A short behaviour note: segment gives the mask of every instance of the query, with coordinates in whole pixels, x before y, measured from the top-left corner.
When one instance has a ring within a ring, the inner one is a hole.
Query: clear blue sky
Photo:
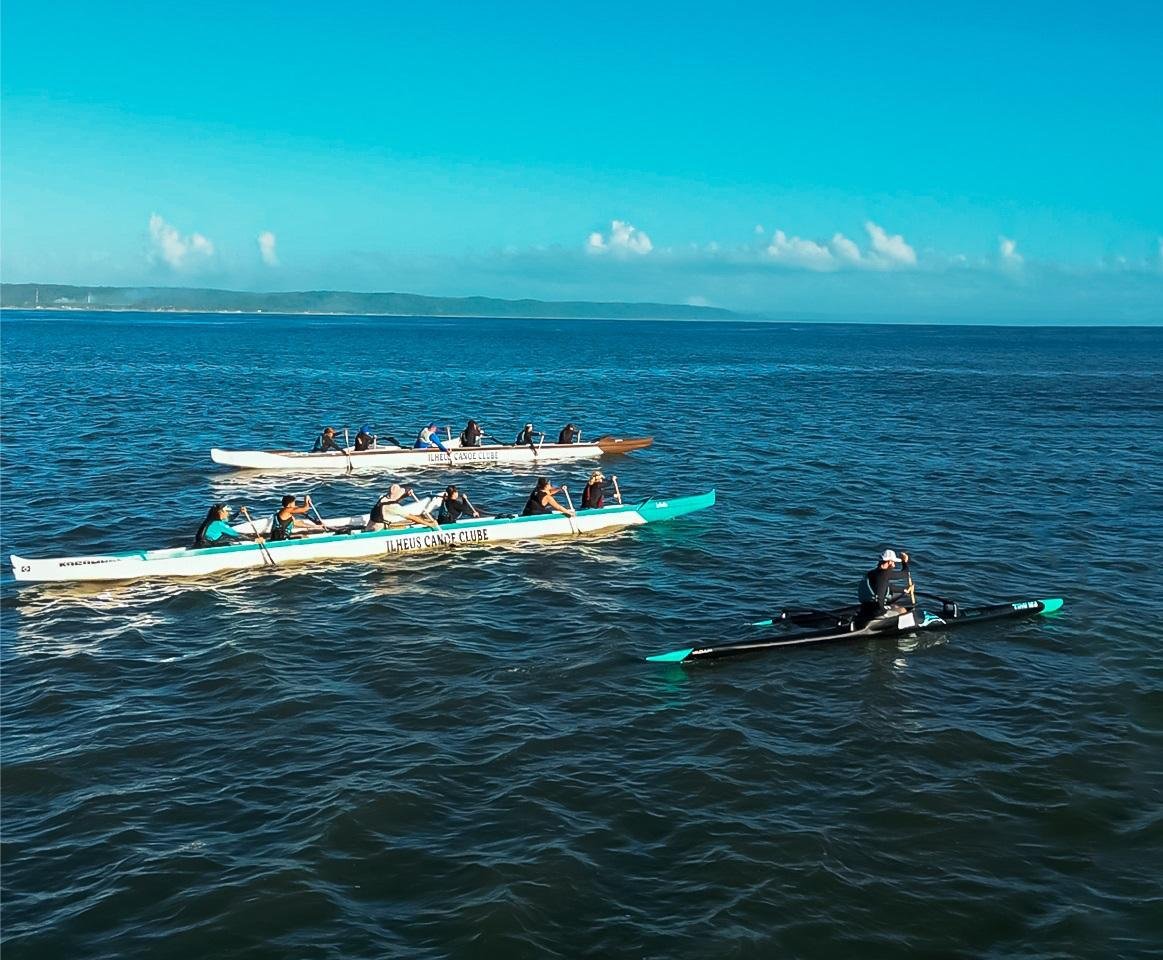
[[[703,302],[778,315],[920,314],[950,318],[1163,320],[1163,15],[1158,4],[978,3],[968,5],[839,3],[782,7],[769,3],[410,4],[202,3],[186,5],[5,0],[2,9],[3,138],[0,147],[0,268],[6,281],[227,286],[254,289],[345,288],[464,295]]]

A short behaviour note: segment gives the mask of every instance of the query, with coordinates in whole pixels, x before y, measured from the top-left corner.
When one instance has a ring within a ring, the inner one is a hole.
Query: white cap
[[[880,558],[881,562],[890,561],[894,563],[899,562],[899,558],[893,550],[887,549],[881,554]]]

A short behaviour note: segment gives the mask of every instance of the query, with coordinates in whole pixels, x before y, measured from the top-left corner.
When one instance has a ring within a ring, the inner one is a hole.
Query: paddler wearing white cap
[[[368,524],[364,527],[365,531],[377,531],[385,529],[397,518],[403,519],[414,525],[425,525],[439,530],[439,524],[431,517],[411,513],[403,507],[402,502],[412,492],[411,488],[406,488],[398,484],[392,484],[388,492],[377,500],[370,513]]]
[[[905,608],[892,606],[889,601],[891,585],[897,562],[902,563],[902,573],[908,574],[909,554],[902,550],[899,557],[893,549],[886,549],[881,554],[877,566],[865,574],[860,583],[858,593],[861,608],[858,620],[878,616],[890,610],[901,613],[905,612]]]

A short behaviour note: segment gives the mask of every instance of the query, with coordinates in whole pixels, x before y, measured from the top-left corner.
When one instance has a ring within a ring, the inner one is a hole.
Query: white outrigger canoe
[[[466,519],[434,529],[424,526],[407,526],[372,532],[322,533],[262,545],[251,542],[199,549],[176,548],[40,560],[10,556],[14,579],[27,582],[80,581],[110,581],[149,577],[197,576],[225,571],[327,559],[364,559],[457,546],[483,546],[500,542],[595,533],[670,519],[714,505],[715,490],[701,494],[664,500],[650,498],[635,504],[620,504],[582,511],[571,517],[556,513],[524,517],[487,517]],[[366,523],[367,516],[325,520],[326,526]],[[235,528],[253,529],[242,523]]]
[[[313,452],[210,449],[213,462],[241,469],[269,471],[322,472],[346,473],[391,470],[402,468],[514,464],[534,464],[579,459],[590,459],[609,454],[621,454],[651,446],[654,438],[619,438],[604,436],[595,440],[570,444],[542,443],[531,445],[484,444],[472,447],[462,447],[457,439],[442,441],[449,452],[433,448],[410,448],[388,445],[357,452],[350,448],[323,453]]]

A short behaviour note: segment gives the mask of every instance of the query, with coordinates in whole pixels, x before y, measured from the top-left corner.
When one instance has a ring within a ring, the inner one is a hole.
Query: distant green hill
[[[0,283],[0,307],[13,308],[168,311],[423,316],[472,316],[513,318],[678,319],[731,319],[739,316],[731,311],[709,307],[647,303],[517,300],[506,300],[481,297],[449,298],[397,293],[366,293],[334,291],[267,293],[190,288],[149,287],[145,288],[88,287],[48,284],[20,284]]]

